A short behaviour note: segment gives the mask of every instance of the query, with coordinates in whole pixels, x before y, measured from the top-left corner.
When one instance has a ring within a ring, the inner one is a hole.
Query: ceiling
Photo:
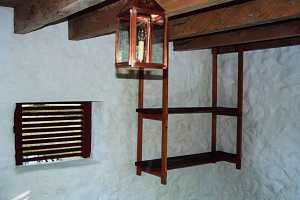
[[[206,7],[208,6],[222,3],[231,1],[233,0],[194,0],[190,0],[188,3],[191,10],[195,9],[195,7]],[[178,13],[178,5],[182,4],[182,1],[180,0],[171,0],[173,1],[167,0],[157,0],[164,8],[168,10],[172,13],[172,12],[176,13],[176,10]],[[0,6],[10,7],[14,7],[19,3],[23,1],[24,0],[0,0]],[[185,6],[186,8],[186,5]]]
[[[13,7],[15,7],[18,2],[23,1],[21,0],[0,0],[0,6]]]

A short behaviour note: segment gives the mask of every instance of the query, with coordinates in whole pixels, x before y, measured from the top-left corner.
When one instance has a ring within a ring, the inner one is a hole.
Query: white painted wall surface
[[[114,64],[114,35],[77,42],[68,41],[66,23],[49,27],[27,35],[13,35],[13,10],[8,8],[0,8],[0,89],[1,93],[0,104],[0,200],[8,200],[27,191],[31,192],[32,199],[37,200],[149,200],[232,200],[277,199],[296,200],[300,199],[300,90],[299,47],[285,48],[245,53],[245,91],[244,150],[243,169],[238,172],[232,164],[222,163],[215,165],[208,165],[176,170],[169,172],[168,185],[162,187],[158,178],[147,174],[141,177],[135,176],[136,126],[137,80],[116,79]],[[93,122],[97,134],[94,141],[96,151],[94,162],[72,163],[61,165],[48,165],[43,167],[15,168],[14,157],[13,113],[15,102],[32,101],[65,101],[88,100],[101,101],[101,118]],[[170,106],[210,106],[210,69],[211,57],[209,51],[179,52],[170,51]],[[169,151],[171,156],[202,152],[209,150],[210,128],[210,115],[186,115],[184,116],[171,116],[169,126]],[[219,58],[224,77],[220,77],[220,105],[235,105],[235,94],[233,90],[236,86],[235,76],[236,60],[234,55]],[[160,156],[160,123],[146,121],[144,136],[145,147],[144,154],[145,158],[154,158]],[[227,118],[221,118],[218,148],[234,152],[235,138],[234,120]],[[160,82],[150,81],[146,85],[146,106],[160,106]]]

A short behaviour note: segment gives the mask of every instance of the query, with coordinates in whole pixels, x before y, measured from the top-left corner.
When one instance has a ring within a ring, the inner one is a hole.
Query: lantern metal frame
[[[168,69],[168,19],[164,11],[155,1],[151,0],[136,0],[128,4],[120,13],[117,18],[117,25],[115,47],[115,65],[117,69],[123,68],[132,69]],[[155,16],[155,15],[159,16],[162,21],[163,19],[163,24],[162,26],[164,30],[163,37],[162,63],[153,63],[152,60],[153,31],[153,21],[149,20],[149,16]],[[145,62],[141,62],[137,61],[136,57],[137,53],[137,33],[138,21],[141,21],[144,20],[146,25],[147,32],[146,33],[146,42],[147,52],[145,58]],[[118,58],[120,54],[120,36],[121,20],[127,20],[129,23],[129,35],[128,37],[129,41],[128,58],[128,62],[119,62]]]

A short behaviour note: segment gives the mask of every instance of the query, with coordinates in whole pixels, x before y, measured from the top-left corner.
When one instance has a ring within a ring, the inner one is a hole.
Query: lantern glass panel
[[[119,29],[118,42],[117,63],[121,63],[128,62],[129,60],[129,47],[130,27],[130,23],[129,19],[121,18],[120,19]]]
[[[136,42],[137,40],[136,55],[136,62],[139,63],[144,63],[149,62],[149,47],[150,29],[150,18],[146,16],[142,15],[144,16],[138,16],[137,19],[137,27],[136,25],[137,30],[136,31],[137,35]]]
[[[152,20],[152,57],[152,63],[163,64],[164,58],[163,60],[164,54],[164,20],[163,18],[159,16],[156,20]]]

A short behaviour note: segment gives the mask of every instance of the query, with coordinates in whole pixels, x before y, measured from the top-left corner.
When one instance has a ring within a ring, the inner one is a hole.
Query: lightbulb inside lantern
[[[154,20],[155,20],[160,17],[159,15],[155,14],[151,14],[151,19]]]
[[[146,36],[145,29],[144,25],[140,25],[139,27],[138,25],[138,45],[137,58],[138,62],[143,62],[144,58],[145,42]]]

